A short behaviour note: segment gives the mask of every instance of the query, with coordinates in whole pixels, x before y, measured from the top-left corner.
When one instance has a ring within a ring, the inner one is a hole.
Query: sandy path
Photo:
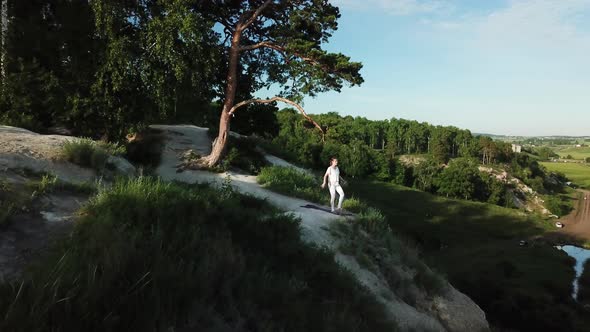
[[[583,195],[575,209],[572,213],[562,219],[561,221],[565,226],[562,231],[564,233],[572,235],[578,238],[582,238],[590,241],[590,191],[584,190],[578,190]]]
[[[301,219],[302,239],[307,242],[330,249],[336,253],[335,257],[337,262],[347,269],[351,271],[360,282],[367,287],[384,306],[403,331],[415,330],[420,331],[446,331],[445,327],[436,319],[429,314],[418,311],[397,297],[383,280],[373,273],[361,267],[353,257],[338,253],[338,239],[334,238],[328,230],[331,222],[338,222],[342,217],[319,210],[304,208],[302,206],[310,203],[306,201],[278,194],[265,189],[258,184],[255,176],[239,174],[233,172],[217,173],[187,170],[177,174],[177,167],[180,163],[179,156],[190,148],[202,155],[209,154],[211,147],[207,129],[189,125],[153,125],[150,127],[166,132],[167,141],[163,152],[161,164],[155,171],[163,179],[169,181],[179,181],[187,183],[207,182],[215,186],[221,186],[226,178],[230,177],[232,187],[239,191],[264,199]],[[453,289],[449,296],[459,302],[470,301],[466,296]],[[442,306],[452,309],[454,304],[442,299],[444,303]],[[457,315],[452,315],[457,319]]]

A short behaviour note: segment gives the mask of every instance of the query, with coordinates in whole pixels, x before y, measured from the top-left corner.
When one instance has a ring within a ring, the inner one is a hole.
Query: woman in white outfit
[[[323,179],[323,183],[320,187],[325,188],[326,183],[328,179],[328,181],[331,198],[331,211],[335,213],[334,205],[335,201],[336,191],[339,195],[338,210],[341,211],[342,207],[342,203],[344,199],[344,193],[342,188],[339,183],[340,177],[339,167],[337,167],[338,163],[338,159],[334,158],[334,157],[330,159],[330,166],[328,167]]]

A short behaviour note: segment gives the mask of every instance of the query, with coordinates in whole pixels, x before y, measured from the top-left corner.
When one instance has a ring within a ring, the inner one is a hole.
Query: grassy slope
[[[368,182],[360,181],[352,184],[348,191],[384,212],[392,228],[420,245],[424,257],[429,264],[446,274],[451,283],[474,299],[486,312],[492,323],[525,331],[545,330],[560,331],[584,331],[583,315],[577,315],[579,308],[570,300],[571,282],[574,277],[573,261],[563,253],[547,245],[537,244],[524,247],[518,245],[519,240],[538,235],[551,228],[548,223],[523,214],[519,211],[481,203],[447,199],[404,187],[380,182]]]
[[[331,253],[304,245],[300,239],[298,220],[281,213],[264,201],[234,193],[228,187],[219,191],[203,186],[193,186],[165,183],[147,178],[116,182],[111,189],[101,191],[84,209],[72,235],[53,248],[44,260],[30,270],[22,280],[0,285],[0,331],[246,331],[374,331],[397,330],[386,320],[381,306],[346,272],[335,263]]]
[[[590,188],[590,164],[574,163],[561,163],[543,162],[541,164],[551,171],[555,171],[563,173],[571,180],[575,183],[582,187],[586,188]]]

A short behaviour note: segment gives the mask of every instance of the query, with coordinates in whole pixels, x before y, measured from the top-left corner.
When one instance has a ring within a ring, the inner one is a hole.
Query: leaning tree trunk
[[[210,154],[204,158],[205,165],[211,167],[217,164],[224,152],[227,141],[227,137],[230,129],[230,121],[231,117],[226,110],[225,104],[220,118],[219,133],[217,137],[214,141],[212,146],[212,150]]]
[[[211,153],[203,159],[205,165],[211,167],[217,164],[224,153],[230,128],[230,119],[231,121],[230,111],[234,105],[235,98],[237,87],[237,72],[240,54],[240,47],[241,31],[238,27],[235,31],[232,37],[229,59],[229,64],[227,78],[227,82],[223,107],[220,120],[218,137],[214,141]]]

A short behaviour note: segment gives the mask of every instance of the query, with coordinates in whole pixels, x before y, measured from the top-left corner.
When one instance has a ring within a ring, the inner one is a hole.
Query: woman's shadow
[[[329,213],[338,215],[343,216],[353,216],[355,215],[351,213],[344,210],[337,210],[333,212],[328,208],[311,204],[306,204],[308,205],[303,205],[300,207],[314,209],[322,211]]]

